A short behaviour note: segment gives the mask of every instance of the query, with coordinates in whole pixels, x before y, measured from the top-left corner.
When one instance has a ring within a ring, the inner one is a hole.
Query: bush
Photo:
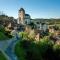
[[[39,52],[37,45],[31,41],[28,41],[28,40],[22,40],[22,41],[20,41],[19,43],[17,43],[16,48],[15,48],[16,54],[18,56],[18,59],[20,57],[21,60],[25,59],[25,60],[42,60],[40,53]],[[21,54],[22,52],[23,54]],[[19,51],[20,51],[20,54]],[[17,46],[18,45],[18,47]],[[18,47],[19,47],[19,48]],[[20,50],[19,50],[20,49]]]
[[[15,52],[18,58],[18,60],[25,60],[25,56],[26,56],[24,49],[20,46],[20,42],[18,42],[15,47]]]
[[[42,39],[40,42],[37,43],[34,43],[34,41],[31,40],[26,40],[26,39],[25,40],[21,40],[19,43],[17,43],[17,45],[16,44],[15,51],[16,51],[15,53],[16,53],[17,56],[18,56],[18,59],[20,57],[21,60],[23,60],[22,58],[24,58],[25,60],[44,60],[45,57],[45,55],[48,49],[50,48],[52,48],[53,43],[51,41]],[[19,45],[17,46],[17,45]],[[20,50],[22,50],[20,51]],[[21,52],[22,51],[22,52]]]
[[[60,60],[60,45],[56,44],[54,44],[53,48],[55,60]]]
[[[6,30],[2,27],[0,27],[0,40],[4,40],[7,39],[12,38],[12,35],[10,35],[10,32],[4,31]]]
[[[19,60],[60,60],[60,45],[54,44],[54,41],[50,40],[49,37],[45,36],[44,38],[40,39],[40,41],[35,43],[34,40],[33,42],[34,38],[33,40],[28,38],[27,38],[27,36],[29,35],[24,35],[25,33],[23,33],[23,35],[22,40],[21,38],[20,42],[17,43],[15,48],[15,52],[18,57]],[[25,38],[26,38],[28,39],[25,39]],[[24,37],[25,36],[25,37],[24,39]]]
[[[26,40],[30,40],[34,41],[34,38],[33,37],[35,36],[31,35],[31,36],[26,32],[20,32],[19,34],[23,41],[25,39]]]
[[[4,40],[8,37],[4,35],[4,33],[0,32],[0,40]]]
[[[4,55],[3,55],[1,51],[0,52],[0,60],[7,60]]]
[[[5,33],[4,33],[8,38],[12,38],[12,34],[11,36],[9,31],[5,31]]]
[[[23,39],[27,39],[28,38],[28,34],[25,32],[19,32],[20,37]]]
[[[0,26],[0,32],[6,33],[5,32],[5,31],[4,27]]]
[[[60,45],[59,44],[55,44],[53,47],[54,50],[60,50]]]

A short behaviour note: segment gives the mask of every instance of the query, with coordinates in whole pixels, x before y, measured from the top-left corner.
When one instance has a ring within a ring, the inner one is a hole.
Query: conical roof
[[[22,8],[21,7],[19,11],[26,11]]]

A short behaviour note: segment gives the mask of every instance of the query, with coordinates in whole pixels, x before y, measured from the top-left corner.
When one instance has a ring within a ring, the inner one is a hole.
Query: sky
[[[18,11],[22,6],[24,8],[27,14],[30,14],[31,18],[60,18],[60,0],[0,0],[0,11],[4,11],[2,12],[8,15],[8,16],[12,16],[16,18],[18,18]]]

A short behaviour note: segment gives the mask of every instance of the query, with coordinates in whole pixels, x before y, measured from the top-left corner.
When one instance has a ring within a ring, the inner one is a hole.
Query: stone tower
[[[24,24],[25,12],[26,11],[22,8],[20,8],[20,10],[18,12],[18,24]]]

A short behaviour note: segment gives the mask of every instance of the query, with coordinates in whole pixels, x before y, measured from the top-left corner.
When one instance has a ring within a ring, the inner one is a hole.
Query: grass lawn
[[[6,60],[5,56],[3,55],[1,51],[0,52],[0,60]]]

